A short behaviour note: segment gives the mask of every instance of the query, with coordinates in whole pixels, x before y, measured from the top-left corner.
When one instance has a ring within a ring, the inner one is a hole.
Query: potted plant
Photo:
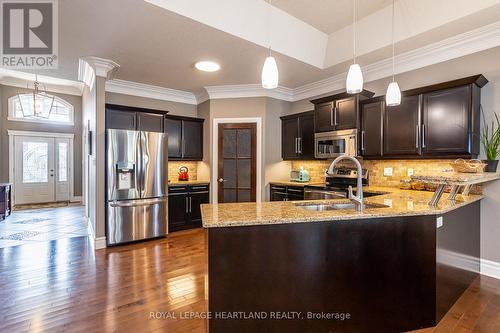
[[[483,111],[483,128],[481,134],[481,142],[483,146],[487,159],[483,161],[487,164],[485,170],[485,171],[490,172],[496,172],[498,164],[498,158],[500,154],[500,120],[495,111],[494,118],[491,122],[491,126],[487,124]]]

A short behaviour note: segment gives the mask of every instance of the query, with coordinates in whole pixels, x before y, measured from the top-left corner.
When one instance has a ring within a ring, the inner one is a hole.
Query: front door
[[[256,199],[256,123],[233,123],[231,124],[219,124],[218,131],[218,202],[223,203],[246,202],[254,202]]]
[[[14,142],[14,174],[15,204],[20,204],[43,203],[59,201],[68,201],[70,193],[69,188],[69,172],[70,144],[69,139],[63,138],[40,137],[16,136]]]

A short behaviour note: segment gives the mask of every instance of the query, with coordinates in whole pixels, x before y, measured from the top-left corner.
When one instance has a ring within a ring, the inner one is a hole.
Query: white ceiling
[[[295,0],[272,0],[271,4],[307,23],[325,33],[330,34],[347,26],[352,24],[353,0],[315,0],[311,1]],[[392,4],[392,0],[357,0],[357,18],[360,19],[374,12]]]
[[[197,93],[207,86],[258,84],[264,59],[268,51],[250,33],[247,40],[232,31],[226,31],[175,12],[158,7],[143,0],[59,0],[59,69],[49,71],[38,71],[39,74],[70,80],[78,80],[78,59],[87,56],[95,56],[112,60],[121,65],[115,78],[124,80]],[[417,50],[427,45],[497,21],[500,16],[500,0],[482,0],[473,4],[468,0],[398,0],[399,10],[397,53]],[[279,67],[281,87],[295,88],[344,73],[350,64],[352,38],[349,33],[349,25],[329,35],[312,27],[300,36],[290,34],[281,39],[283,51],[274,52]],[[390,31],[387,27],[387,8],[375,10],[387,4],[388,0],[358,0],[360,13],[365,6],[365,14],[376,10],[360,21],[359,42],[359,61],[363,68],[390,56]],[[305,15],[297,17],[305,21],[306,12],[317,13],[318,21],[310,23],[319,29],[320,20],[327,20],[328,13],[334,6],[339,13],[332,15],[334,24],[350,24],[352,11],[349,0],[274,0],[272,4],[287,11],[297,10]],[[310,35],[327,36],[328,51],[304,46],[296,42]],[[218,61],[223,67],[218,73],[203,73],[195,70],[193,64],[202,58]],[[223,2],[228,6],[238,6],[238,0],[167,0],[171,4],[196,8],[196,3],[209,2],[215,6]],[[441,10],[430,11],[424,27],[419,5],[427,6],[429,2],[438,9],[447,8],[451,2],[457,6],[445,12]],[[325,58],[325,66],[321,67],[308,63],[305,59],[312,53],[318,53],[321,59]],[[225,20],[224,11],[218,11],[216,6],[214,12],[221,12],[209,22]],[[297,31],[303,22],[292,17],[288,19]],[[286,34],[288,27],[283,25],[275,36]],[[251,33],[265,33],[269,28],[265,27]],[[303,47],[309,54],[294,54]],[[263,25],[256,21],[249,29]],[[240,0],[247,2],[258,1],[265,4],[264,0]],[[241,29],[246,22],[233,25]]]

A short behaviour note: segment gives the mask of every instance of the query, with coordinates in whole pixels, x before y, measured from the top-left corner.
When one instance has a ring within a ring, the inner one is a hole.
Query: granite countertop
[[[436,175],[412,175],[411,178],[412,180],[417,181],[440,184],[455,185],[471,185],[483,183],[495,180],[500,179],[500,172],[469,173],[465,173],[449,172]]]
[[[403,216],[434,215],[443,214],[481,199],[482,195],[470,195],[465,198],[457,197],[457,201],[451,201],[445,200],[449,194],[445,194],[443,200],[435,207],[431,207],[427,204],[433,196],[433,192],[406,190],[385,187],[369,186],[363,190],[374,192],[384,192],[388,194],[365,198],[365,203],[381,204],[389,206],[385,208],[365,208],[363,214],[352,209],[348,210],[309,211],[299,207],[297,205],[340,202],[350,202],[346,199],[303,201],[287,201],[252,203],[218,204],[202,204],[202,214],[203,226],[207,228],[220,227],[279,224],[328,221]]]
[[[304,182],[284,181],[273,181],[269,183],[272,185],[292,186],[300,187],[311,186],[323,186],[326,184],[323,182]]]
[[[210,184],[210,181],[198,180],[179,181],[175,180],[176,181],[169,181],[168,183],[169,187],[171,185],[195,185]]]

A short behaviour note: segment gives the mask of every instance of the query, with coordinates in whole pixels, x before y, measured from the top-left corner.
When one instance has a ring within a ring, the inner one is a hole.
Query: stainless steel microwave
[[[342,155],[357,156],[357,132],[356,128],[351,130],[344,130],[327,132],[319,133],[315,133],[315,158],[335,158]]]

